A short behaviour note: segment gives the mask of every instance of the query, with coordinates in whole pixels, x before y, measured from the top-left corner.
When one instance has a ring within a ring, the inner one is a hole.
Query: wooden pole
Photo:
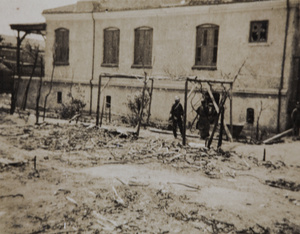
[[[279,139],[284,136],[288,134],[292,133],[293,129],[292,127],[291,129],[289,129],[285,131],[270,138],[263,141],[264,145],[265,144],[272,142],[274,140]]]
[[[221,113],[221,121],[220,126],[219,137],[218,144],[217,148],[221,147],[222,143],[223,132],[224,124],[224,107],[221,107],[220,111]]]
[[[20,39],[20,30],[18,30],[17,43],[17,72],[18,78],[16,84],[14,80],[14,84],[12,96],[12,101],[11,105],[10,114],[13,114],[15,110],[16,106],[17,98],[19,87],[21,80],[21,69],[20,69],[21,45],[22,41],[23,41],[27,34],[27,31]]]
[[[215,121],[214,126],[209,139],[206,146],[208,147],[206,148],[210,148],[213,138],[215,132],[217,128],[220,115],[220,111],[217,116],[217,118],[215,118]]]
[[[187,112],[187,99],[188,83],[188,78],[185,83],[185,89],[184,104],[184,114],[183,118],[184,116],[183,123],[183,129],[182,144],[185,145],[186,145],[186,128]]]
[[[33,162],[34,160],[34,169],[36,172],[36,157],[35,155]]]
[[[103,117],[105,105],[105,99],[103,96],[102,110],[101,111],[100,120],[100,124],[99,124],[101,128],[102,124]]]
[[[111,123],[111,105],[109,108],[109,123]]]
[[[44,73],[43,68],[43,57],[41,57],[41,72],[40,76],[39,87],[37,92],[36,103],[36,124],[38,124],[39,120],[39,102],[41,93],[42,83],[42,77]]]
[[[233,136],[233,85],[231,82],[230,87],[230,131]]]
[[[149,106],[148,111],[147,124],[149,124],[149,120],[151,115],[151,107],[152,101],[153,87],[154,80],[152,78],[151,80],[151,86],[150,93],[149,97],[150,95]]]
[[[209,84],[208,82],[207,85],[207,90],[211,99],[213,102],[215,109],[217,112],[218,113],[220,112],[218,104],[217,104],[213,95],[213,93],[210,85]],[[226,124],[225,117],[224,119],[224,128],[225,132],[228,137],[230,142],[234,141],[233,140],[232,136],[229,129],[228,128]]]
[[[99,78],[98,87],[98,93],[97,102],[97,106],[96,121],[96,126],[100,125],[99,124],[100,107],[100,103],[101,89],[101,80],[102,78],[100,74]]]
[[[219,111],[216,119],[215,118],[215,122],[213,130],[207,144],[207,147],[210,148],[211,142],[212,144],[213,137],[218,125],[218,121],[220,117],[221,112]],[[223,108],[224,104],[226,100],[227,96],[224,96],[221,101],[219,106],[219,110],[222,108]]]
[[[139,116],[137,130],[136,135],[139,136],[140,128],[141,123],[143,115],[144,103],[145,90],[147,85],[147,74],[145,71],[145,77],[143,89],[142,94],[142,99],[141,108]]]

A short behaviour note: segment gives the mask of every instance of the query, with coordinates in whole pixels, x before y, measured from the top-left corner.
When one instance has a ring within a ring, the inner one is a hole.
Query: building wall
[[[65,28],[69,30],[69,66],[55,66],[55,80],[68,81],[72,80],[75,81],[87,81],[91,78],[92,68],[93,34],[93,30],[92,19],[90,14],[75,14],[71,16],[64,15],[60,15],[56,17],[51,18],[51,21],[47,21],[47,35],[45,55],[45,74],[46,78],[50,79],[52,73],[53,67],[53,53],[55,38],[55,30],[59,28]]]
[[[269,109],[263,111],[261,117],[261,124],[275,130],[278,106],[278,90],[280,86],[286,18],[286,1],[273,1],[186,7],[111,12],[72,14],[45,14],[47,25],[46,64],[46,79],[50,78],[52,70],[52,50],[54,39],[54,30],[60,27],[64,27],[70,29],[70,66],[55,67],[55,81],[60,82],[79,81],[86,84],[86,93],[90,93],[88,84],[90,80],[96,85],[99,75],[104,72],[113,73],[144,75],[145,70],[150,76],[161,77],[195,76],[214,79],[226,78],[233,79],[244,62],[246,63],[242,68],[234,85],[233,114],[233,123],[244,122],[246,118],[246,108],[253,108],[255,112],[256,119],[262,104]],[[207,23],[219,25],[219,32],[217,70],[213,71],[203,70],[192,70],[195,58],[196,26]],[[184,86],[182,82],[170,81],[156,81],[153,99],[153,118],[164,119],[168,118],[168,111],[173,101],[174,95],[178,94],[183,97]],[[132,69],[134,50],[134,29],[141,26],[153,27],[152,69]],[[119,68],[101,67],[103,52],[103,30],[108,27],[116,27],[120,29]],[[291,11],[290,24],[287,40],[287,45],[282,94],[282,109],[281,125],[283,129],[286,122],[286,95],[292,68],[292,43],[295,32],[295,17],[296,11],[294,7]],[[125,111],[123,103],[127,95],[131,93],[135,85],[132,80],[119,81],[114,85],[107,88],[111,94],[114,103],[120,110]],[[266,43],[249,43],[250,21],[269,20],[268,39]],[[93,50],[93,17],[95,21],[95,37],[94,72],[92,72]],[[92,108],[96,109],[97,92],[94,88],[92,96]],[[127,89],[123,88],[125,82]],[[188,118],[193,118],[192,113]]]
[[[243,93],[233,95],[233,124],[246,124],[246,114],[247,108],[253,108],[255,116],[253,127],[255,127],[261,106],[263,108],[259,123],[261,127],[273,132],[276,132],[276,125],[277,117],[276,113],[278,103],[277,98],[267,95],[260,95],[259,98],[255,95],[246,95]],[[103,79],[102,84],[102,90],[100,102],[100,111],[105,100],[102,99],[109,95],[112,97],[111,102],[111,112],[115,117],[128,116],[129,112],[127,105],[128,99],[137,93],[142,91],[142,85],[140,81],[136,81],[126,85],[124,82],[112,81],[104,88],[105,85],[109,79]],[[166,123],[168,120],[171,107],[174,102],[174,97],[179,95],[182,105],[184,104],[184,82],[178,82],[167,88],[167,84],[163,85],[158,85],[154,82],[153,96],[151,110],[151,121]],[[63,105],[57,102],[57,93],[62,92],[62,102],[65,104],[70,102],[69,94],[72,89],[72,96],[82,99],[86,104],[85,111],[89,112],[90,94],[90,87],[88,83],[74,84],[71,89],[71,83],[67,82],[54,82],[51,93],[48,98],[47,105],[47,110],[59,112]],[[187,123],[192,122],[196,115],[192,107],[197,108],[201,100],[201,95],[198,90],[196,94],[190,96],[187,105]],[[30,94],[28,96],[27,107],[34,109],[36,104],[36,98],[39,80],[35,77],[31,83]],[[42,94],[40,99],[39,106],[43,108],[45,97],[49,93],[50,81],[43,81]],[[20,86],[20,90],[17,105],[20,106],[24,96],[24,92],[28,79],[24,78]],[[94,113],[96,112],[97,102],[97,85],[93,85],[93,95],[92,100]],[[229,125],[229,119],[230,110],[229,99],[226,100],[225,107],[225,119]],[[193,86],[189,84],[190,89]],[[285,100],[282,104],[285,105]]]

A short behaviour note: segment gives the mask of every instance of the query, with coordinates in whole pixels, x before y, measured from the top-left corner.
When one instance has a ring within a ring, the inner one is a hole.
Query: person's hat
[[[175,96],[175,101],[180,101],[180,98],[177,96]]]

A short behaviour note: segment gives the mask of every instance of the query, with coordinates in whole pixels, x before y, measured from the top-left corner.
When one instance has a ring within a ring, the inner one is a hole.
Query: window
[[[106,96],[106,108],[110,108],[111,106],[111,96]]]
[[[153,33],[153,29],[148,27],[142,27],[135,29],[134,52],[134,63],[132,67],[135,68],[151,68],[152,60],[152,45]]]
[[[57,103],[62,103],[62,92],[57,92]]]
[[[247,123],[252,124],[254,123],[254,109],[252,108],[247,108],[246,119]]]
[[[58,28],[60,29],[55,30],[55,54],[54,61],[56,65],[68,65],[69,63],[69,30],[62,28]]]
[[[102,66],[109,66],[114,67],[118,66],[119,60],[119,48],[120,34],[120,30],[116,28],[108,28],[104,30],[104,35],[103,54],[103,61]]]
[[[192,69],[216,69],[217,60],[218,44],[219,30],[219,26],[210,24],[203,24],[205,25],[201,25],[196,28],[196,45],[195,60],[195,64]]]
[[[268,26],[268,21],[266,20],[264,21],[252,21],[250,24],[250,33],[249,42],[267,42]]]

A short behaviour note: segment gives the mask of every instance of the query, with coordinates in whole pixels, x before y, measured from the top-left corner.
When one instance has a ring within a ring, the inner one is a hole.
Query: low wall
[[[254,109],[254,121],[253,125],[256,126],[258,116],[260,126],[270,131],[275,132],[277,127],[277,118],[278,100],[276,90],[256,90],[252,91],[242,90],[234,90],[233,95],[233,124],[246,124],[247,112],[248,107]],[[127,106],[128,98],[138,92],[142,91],[143,81],[123,79],[122,80],[113,78],[112,79],[104,78],[102,81],[102,90],[100,102],[100,107],[102,110],[103,100],[106,96],[111,96],[111,112],[113,115],[126,116],[130,113]],[[171,107],[174,102],[174,96],[180,96],[182,105],[184,105],[184,81],[155,80],[154,85],[151,109],[151,121],[160,121],[165,122],[168,120]],[[90,108],[91,92],[90,84],[86,83],[75,83],[73,84],[69,81],[53,81],[52,90],[47,101],[47,109],[52,110],[57,110],[63,105],[58,102],[58,92],[61,92],[61,102],[64,103],[70,101],[70,92],[72,92],[72,96],[79,98],[86,103],[85,111],[89,112]],[[187,121],[192,122],[196,115],[195,110],[201,103],[201,93],[198,89],[196,94],[193,93],[188,100],[187,108]],[[36,99],[39,82],[39,79],[33,79],[31,84],[26,107],[34,109],[36,105]],[[98,84],[93,80],[92,99],[92,110],[95,114],[97,106]],[[43,81],[42,91],[39,106],[43,107],[44,103],[45,97],[49,91],[50,85],[50,81]],[[24,92],[28,79],[23,78],[20,86],[17,105],[20,105],[24,97]],[[225,107],[225,118],[229,124],[230,107],[229,99],[227,99]],[[281,126],[286,126],[286,113],[283,111],[287,108],[282,108],[281,119]],[[286,106],[286,95],[283,95],[282,102],[282,106]],[[149,81],[148,88],[151,85]]]

